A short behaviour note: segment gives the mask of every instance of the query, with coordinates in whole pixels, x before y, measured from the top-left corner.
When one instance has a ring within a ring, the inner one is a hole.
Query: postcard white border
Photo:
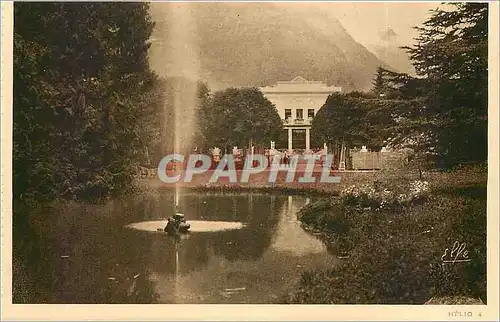
[[[171,320],[182,321],[189,320],[254,321],[258,320],[281,321],[313,320],[318,321],[352,320],[415,321],[459,321],[463,320],[486,321],[499,320],[499,288],[498,281],[499,249],[498,172],[498,149],[499,145],[498,116],[498,49],[499,29],[498,2],[492,1],[490,6],[489,53],[489,138],[488,211],[488,268],[487,273],[488,295],[488,305],[468,306],[400,305],[395,306],[375,305],[62,305],[48,304],[30,305],[12,304],[11,284],[12,258],[11,218],[12,194],[12,73],[13,2],[2,2],[2,64],[1,101],[2,161],[1,165],[2,245],[2,299],[1,316],[2,320],[31,320],[35,321],[48,320],[60,321],[101,320]],[[456,311],[461,312],[472,312],[473,316],[468,318],[454,318],[449,314]]]

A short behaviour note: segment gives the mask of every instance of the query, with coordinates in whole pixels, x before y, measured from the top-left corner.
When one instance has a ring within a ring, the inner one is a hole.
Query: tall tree
[[[16,3],[14,9],[14,142],[13,161],[14,197],[18,199],[32,197],[38,200],[60,197],[93,199],[107,197],[121,192],[130,186],[135,165],[144,158],[144,145],[149,137],[147,117],[157,106],[154,90],[157,79],[148,66],[148,43],[153,27],[146,3],[62,3]]]
[[[284,126],[275,107],[257,88],[230,88],[222,91],[216,92],[210,100],[210,104],[204,106],[200,116],[200,125],[208,146],[217,146],[223,148],[230,148],[234,146],[244,147],[248,144],[252,144],[256,146],[268,146],[269,142],[277,137]]]
[[[317,145],[323,142],[331,144],[341,144],[344,142],[350,146],[365,145],[365,136],[362,132],[363,122],[363,114],[362,107],[356,104],[357,99],[350,94],[341,94],[335,93],[328,97],[323,107],[318,112],[312,122],[312,140]]]
[[[394,109],[404,103],[401,100],[382,98],[369,94],[353,92],[346,94],[333,94],[328,97],[325,104],[318,112],[312,123],[312,138],[316,144],[323,142],[342,144],[342,142],[350,147],[365,145],[373,149],[379,149],[390,134],[389,130],[392,126],[394,122]]]
[[[372,90],[377,96],[381,96],[386,94],[387,88],[385,77],[385,69],[380,66],[377,69],[373,82],[372,81],[373,86]]]
[[[444,157],[445,164],[450,165],[462,162],[474,162],[487,160],[487,118],[488,96],[488,3],[451,3],[446,8],[434,10],[431,17],[425,22],[423,27],[417,28],[420,33],[415,46],[407,49],[414,63],[418,75],[426,79],[425,89],[427,100],[426,105],[435,122],[433,130],[438,139],[437,152]]]

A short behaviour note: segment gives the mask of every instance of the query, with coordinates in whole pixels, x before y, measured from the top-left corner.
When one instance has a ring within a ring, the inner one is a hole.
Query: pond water
[[[36,302],[57,303],[206,303],[250,303],[257,304],[274,303],[287,293],[295,288],[304,270],[329,269],[338,263],[338,259],[329,253],[322,242],[302,229],[297,219],[297,212],[311,200],[306,197],[265,194],[184,193],[180,195],[178,211],[185,214],[187,220],[193,222],[193,231],[177,240],[156,229],[164,226],[165,220],[175,212],[173,191],[116,200],[104,206],[73,205],[57,216],[47,215],[34,224],[40,239],[22,261],[31,280],[31,286],[37,293]]]

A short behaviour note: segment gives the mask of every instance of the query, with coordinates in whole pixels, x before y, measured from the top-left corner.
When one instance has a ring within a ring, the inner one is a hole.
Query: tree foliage
[[[379,67],[374,77],[373,86],[371,93],[378,97],[392,99],[412,99],[424,96],[426,92],[424,87],[425,79],[413,77],[405,73],[399,73],[380,67]]]
[[[144,147],[150,139],[153,132],[147,118],[155,114],[158,106],[157,78],[148,65],[148,43],[153,27],[146,3],[62,3],[16,3],[14,9],[14,102],[13,161],[14,199],[33,198],[37,200],[48,200],[59,197],[87,199],[98,199],[116,194],[127,189],[131,182],[134,168],[144,157]]]
[[[387,85],[385,77],[385,74],[387,70],[380,66],[377,69],[377,70],[372,83],[373,87],[372,91],[375,95],[380,96],[385,96],[387,91]]]
[[[451,165],[462,162],[474,162],[487,160],[487,120],[488,98],[488,3],[451,3],[445,8],[434,10],[431,17],[418,29],[420,33],[415,46],[407,49],[414,64],[418,75],[426,80],[424,85],[425,91],[426,105],[429,110],[430,120],[435,121],[433,131],[438,138],[437,152],[442,156],[445,165]]]
[[[325,104],[318,112],[312,123],[312,138],[317,144],[321,142],[339,143],[343,143],[351,147],[365,145],[372,149],[377,150],[381,148],[392,134],[396,123],[396,116],[399,111],[404,109],[415,102],[398,99],[393,99],[381,98],[371,94],[352,92],[354,93],[343,94],[335,93],[328,97]]]
[[[269,141],[277,137],[282,129],[283,125],[274,105],[256,88],[231,88],[221,91],[215,92],[209,100],[209,102],[201,107],[199,120],[200,120],[201,135],[204,137],[206,147],[230,148],[234,146],[242,147],[252,144],[256,146],[268,146]]]
[[[461,163],[486,161],[487,155],[487,138],[488,72],[487,53],[488,3],[454,3],[444,9],[433,10],[431,17],[418,29],[420,33],[415,46],[407,49],[418,73],[417,77],[392,71],[379,67],[374,77],[372,91],[367,94],[352,93],[344,95],[335,94],[329,97],[325,105],[319,112],[313,123],[313,138],[320,141],[333,142],[344,139],[349,145],[365,145],[375,147],[384,142],[399,148],[412,148],[419,163],[431,155],[438,156],[442,166],[448,167]]]
[[[359,99],[352,94],[342,94],[336,93],[329,96],[326,101],[324,106],[319,110],[312,122],[312,139],[317,145],[321,142],[344,142],[352,146],[359,145],[365,145],[366,133],[363,132],[364,106],[358,105]]]

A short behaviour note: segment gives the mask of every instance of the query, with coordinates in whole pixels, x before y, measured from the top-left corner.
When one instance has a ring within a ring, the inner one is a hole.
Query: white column
[[[292,128],[288,128],[288,150],[291,152],[293,148],[292,145]]]
[[[310,151],[310,128],[306,128],[306,152]]]
[[[341,148],[340,160],[339,167],[339,171],[344,171],[346,170],[345,159],[345,150],[344,143],[342,143]]]

